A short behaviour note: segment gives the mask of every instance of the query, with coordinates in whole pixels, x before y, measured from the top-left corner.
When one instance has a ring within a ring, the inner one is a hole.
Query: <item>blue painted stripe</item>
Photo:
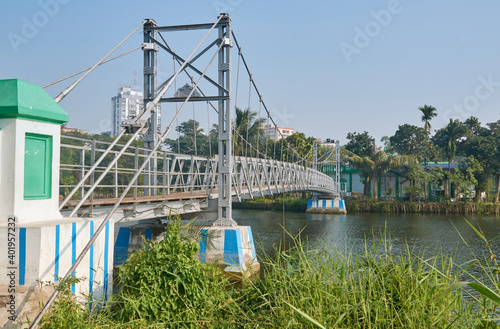
[[[316,208],[318,211],[319,207],[319,200],[316,200]]]
[[[207,250],[207,246],[208,230],[206,229],[202,229],[200,233],[201,236],[200,245],[199,260],[202,262],[206,262]]]
[[[26,228],[20,228],[19,233],[19,285],[24,285],[25,283],[26,261]]]
[[[128,257],[129,244],[130,240],[131,230],[132,229],[123,227],[119,229],[117,238],[114,247],[114,265],[123,265]]]
[[[94,277],[94,270],[93,266],[94,262],[94,248],[93,243],[90,248],[90,252],[89,269],[89,294],[92,294]],[[94,234],[94,222],[90,220],[90,238],[91,240]]]
[[[326,205],[327,201],[325,200],[323,200],[323,206],[322,204],[323,210],[326,210]]]
[[[76,259],[76,223],[72,223],[72,265],[75,263]],[[75,292],[75,286],[73,283],[71,289],[74,294]],[[75,270],[73,273],[73,276],[75,276],[76,272]]]
[[[145,231],[145,239],[148,240],[152,240],[152,238],[153,230],[150,228],[146,228]]]
[[[225,230],[224,253],[224,262],[231,265],[244,266],[244,260],[242,244],[240,228],[235,230]]]
[[[311,209],[312,207],[312,200],[308,200],[308,202],[307,209]]]
[[[105,299],[107,299],[108,291],[108,273],[109,253],[109,220],[106,224],[105,229],[105,239],[104,260],[104,291]]]
[[[255,263],[257,261],[256,254],[256,252],[254,244],[253,236],[252,231],[250,226],[248,226],[248,230],[249,240],[251,248],[252,255],[252,259]]]
[[[342,209],[344,208],[344,201],[343,200],[339,200],[339,208]]]
[[[56,229],[55,246],[55,257],[54,264],[55,262],[54,269],[54,282],[58,282],[59,270],[60,250],[60,225],[56,225]]]

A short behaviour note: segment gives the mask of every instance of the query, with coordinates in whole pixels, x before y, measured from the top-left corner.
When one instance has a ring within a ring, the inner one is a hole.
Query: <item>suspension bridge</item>
[[[3,268],[15,270],[15,284],[33,288],[38,280],[61,280],[73,275],[85,275],[89,279],[73,287],[74,293],[89,292],[107,298],[110,293],[115,241],[115,223],[123,220],[130,221],[211,210],[216,211],[216,218],[206,230],[210,230],[212,243],[201,240],[200,259],[210,262],[224,262],[226,271],[243,272],[258,268],[250,227],[239,226],[232,217],[232,202],[286,192],[309,191],[315,193],[309,207],[325,211],[327,200],[331,202],[331,210],[339,196],[339,181],[318,170],[322,163],[331,163],[328,158],[318,161],[316,145],[304,156],[288,144],[291,154],[268,155],[267,144],[253,144],[247,134],[235,132],[232,116],[232,51],[235,45],[238,52],[238,78],[241,63],[258,98],[259,110],[264,109],[266,120],[274,125],[277,135],[281,133],[259,90],[233,31],[229,15],[221,14],[214,23],[173,26],[159,26],[153,19],[147,19],[91,68],[78,72],[83,75],[53,99],[41,87],[19,80],[0,80],[0,184],[6,192],[0,194],[1,233],[17,241],[11,245],[2,240],[0,247],[12,254],[12,259],[5,257],[0,261]],[[72,136],[60,136],[60,125],[68,121],[68,115],[58,104],[89,74],[102,64],[139,49],[144,52],[144,106],[135,117],[124,121],[121,132],[110,142]],[[205,102],[217,115],[217,152],[208,156],[189,155],[162,149],[166,138],[176,126],[179,116],[190,102]],[[206,34],[187,58],[180,57],[168,44],[163,34],[191,30],[207,30]],[[158,82],[158,54],[165,51],[179,66],[167,80]],[[110,54],[142,28],[143,40],[141,46],[109,60]],[[181,74],[186,74],[192,83],[189,95],[168,97],[167,93]],[[161,103],[181,104],[169,118],[161,112]],[[57,295],[57,289],[32,324],[34,328]],[[245,152],[234,153],[235,135],[244,145]],[[60,184],[60,177],[78,177],[78,183]],[[70,153],[79,154],[78,161],[66,161],[61,155]],[[209,63],[201,69],[194,65],[205,55]],[[160,115],[170,121],[164,130],[158,124]],[[11,278],[1,277],[0,286],[12,284]],[[144,141],[144,147],[131,146],[140,136]],[[206,93],[201,89],[202,81],[212,88]],[[338,155],[338,145],[329,152],[329,156]],[[214,245],[213,250],[207,250],[206,245]],[[76,75],[55,81],[61,82]],[[280,143],[289,143],[283,137]]]

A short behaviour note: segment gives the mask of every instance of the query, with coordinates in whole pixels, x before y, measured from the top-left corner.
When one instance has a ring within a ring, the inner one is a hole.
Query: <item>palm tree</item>
[[[235,106],[236,115],[236,119],[234,123],[234,133],[233,137],[234,141],[234,155],[245,155],[250,147],[244,143],[243,139],[247,141],[255,147],[256,147],[257,143],[260,143],[260,139],[264,138],[264,135],[262,131],[262,126],[266,120],[263,118],[257,118],[257,112],[251,112],[249,108],[242,110]]]
[[[429,105],[425,105],[422,107],[417,108],[422,112],[422,116],[421,119],[423,123],[424,121],[424,129],[428,131],[430,134],[431,128],[430,120],[435,117],[437,116],[437,109],[434,107]]]
[[[347,157],[347,160],[354,164],[355,167],[361,170],[364,180],[363,182],[364,186],[364,194],[369,197],[370,181],[374,192],[373,195],[376,201],[378,197],[378,183],[379,175],[381,175],[392,169],[402,166],[407,166],[418,163],[416,155],[402,155],[390,156],[384,151],[376,151],[371,157],[365,156],[361,157],[348,151],[351,155]]]

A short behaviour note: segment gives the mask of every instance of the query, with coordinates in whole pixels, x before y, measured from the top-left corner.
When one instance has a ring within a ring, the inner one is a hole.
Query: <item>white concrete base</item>
[[[20,289],[27,290],[32,290],[39,286],[40,281],[58,282],[58,277],[64,276],[97,229],[102,220],[95,220],[68,218],[60,220],[39,222],[31,224],[16,225],[14,234],[11,226],[7,226],[7,220],[2,220],[0,226],[0,286],[7,286],[11,293],[16,292]],[[91,292],[96,299],[106,299],[110,296],[112,291],[114,222],[107,225],[77,268],[74,274],[76,278],[86,278],[79,283],[73,286],[72,290],[77,296]],[[15,300],[16,316],[22,312],[26,301]],[[14,237],[15,247],[11,244],[9,249],[8,237]],[[0,312],[6,311],[0,308]]]
[[[319,213],[342,214],[346,214],[347,211],[344,200],[337,198],[336,199],[314,200],[309,200],[306,212],[309,213]]]
[[[199,260],[207,263],[218,264],[227,274],[235,274],[232,277],[237,279],[240,276],[254,276],[260,269],[260,265],[257,260],[251,227],[247,226],[207,226],[199,227],[193,226],[192,229],[199,231],[201,236],[200,241],[200,245]]]

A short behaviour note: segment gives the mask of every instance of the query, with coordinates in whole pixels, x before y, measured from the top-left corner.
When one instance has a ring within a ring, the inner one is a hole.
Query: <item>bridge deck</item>
[[[203,199],[208,197],[208,190],[198,190],[191,192],[185,192],[162,195],[149,196],[127,197],[123,199],[121,203],[122,205],[129,204],[140,204],[157,202],[166,201],[174,201],[192,199]],[[88,200],[83,203],[82,206],[111,206],[115,204],[118,198],[100,198],[98,199],[94,199],[93,202]],[[64,209],[72,208],[78,204],[79,200],[71,200],[73,201],[68,201]]]

